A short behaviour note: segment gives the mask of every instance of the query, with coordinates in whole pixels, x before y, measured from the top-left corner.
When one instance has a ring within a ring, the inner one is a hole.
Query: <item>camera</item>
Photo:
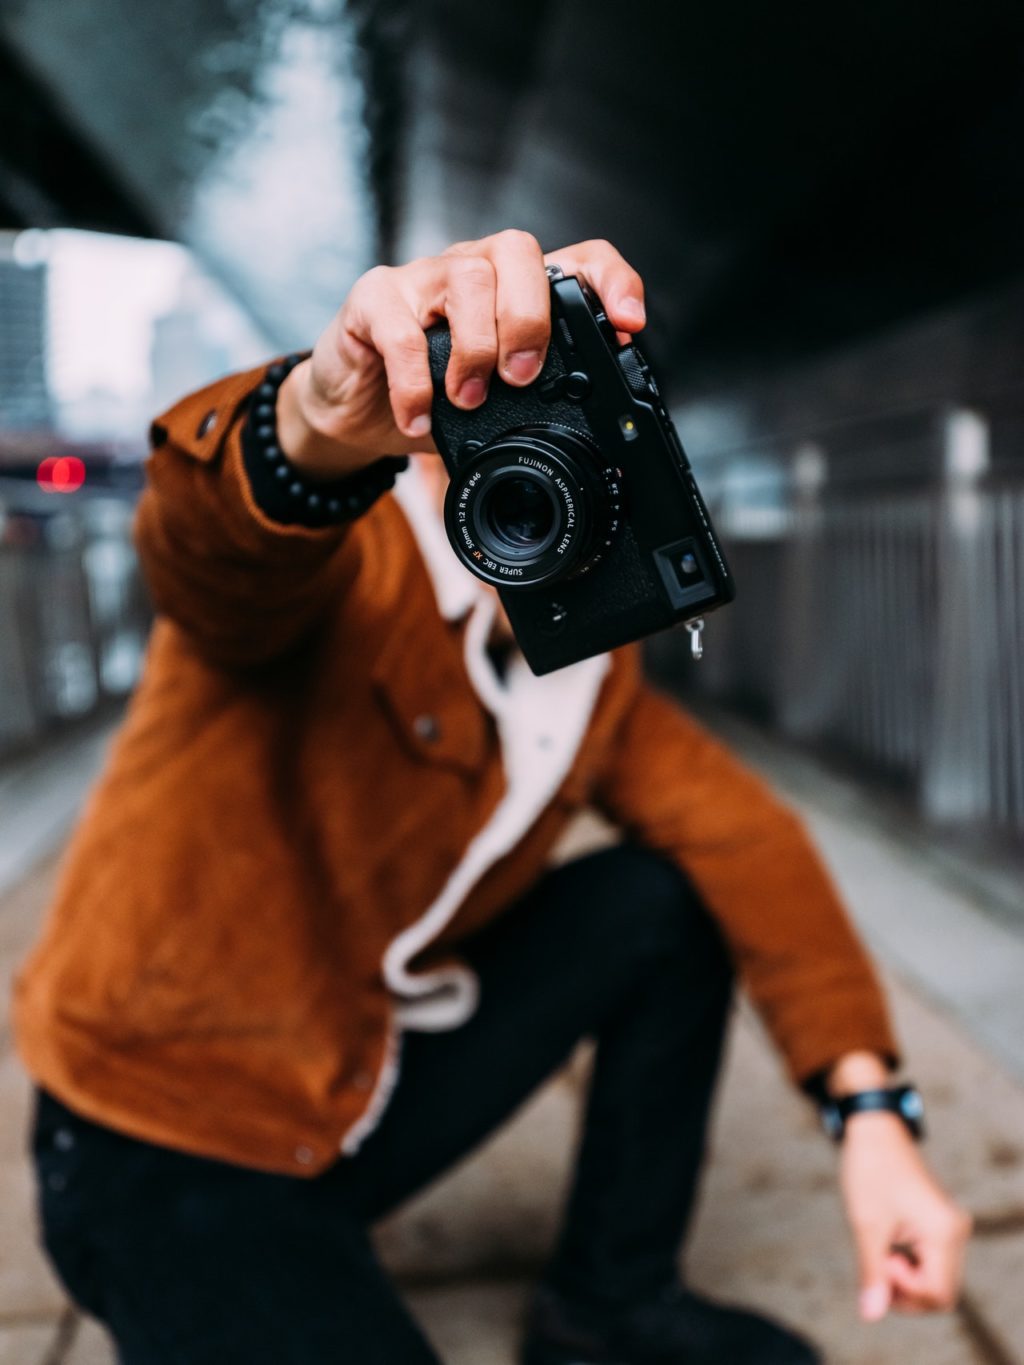
[[[733,599],[733,581],[689,464],[644,357],[634,343],[621,346],[599,300],[587,283],[550,266],[551,342],[540,376],[526,388],[513,388],[494,375],[484,404],[472,411],[459,410],[445,397],[444,378],[451,348],[449,328],[442,322],[427,330],[434,390],[433,435],[450,477],[445,506],[445,529],[455,553],[475,576],[496,586],[521,650],[533,672],[541,675],[685,621],[698,653],[703,614]]]

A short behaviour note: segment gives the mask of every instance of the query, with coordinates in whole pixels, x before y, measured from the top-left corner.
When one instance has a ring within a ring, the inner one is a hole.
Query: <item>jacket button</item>
[[[413,730],[417,737],[428,743],[434,743],[440,739],[441,731],[440,725],[436,717],[430,714],[424,713],[415,717],[413,724]]]
[[[69,1151],[75,1146],[75,1138],[73,1133],[69,1128],[63,1127],[55,1130],[53,1141],[56,1148],[61,1151]]]
[[[300,1164],[305,1165],[311,1164],[314,1158],[314,1153],[312,1149],[305,1145],[301,1145],[296,1148],[295,1154],[295,1158]]]
[[[47,1184],[50,1190],[56,1193],[63,1193],[67,1186],[67,1178],[62,1172],[56,1171],[50,1173],[47,1178]]]
[[[203,417],[198,426],[196,433],[197,438],[203,438],[213,429],[217,421],[217,410],[209,410]]]

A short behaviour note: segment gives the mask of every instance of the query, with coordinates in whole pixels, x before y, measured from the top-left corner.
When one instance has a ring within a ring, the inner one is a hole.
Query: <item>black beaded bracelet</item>
[[[343,524],[364,514],[381,495],[393,487],[397,475],[408,466],[408,456],[381,458],[353,474],[337,480],[311,481],[292,465],[281,448],[277,436],[276,402],[279,389],[288,373],[307,356],[293,353],[271,365],[252,397],[247,418],[242,429],[243,459],[254,498],[261,511],[276,523],[317,528]]]

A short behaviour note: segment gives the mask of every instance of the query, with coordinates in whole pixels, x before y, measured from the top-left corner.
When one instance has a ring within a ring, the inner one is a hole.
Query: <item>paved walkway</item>
[[[803,766],[747,730],[733,727],[730,737],[804,808],[863,928],[883,961],[912,1072],[926,1091],[932,1113],[931,1159],[945,1181],[975,1214],[978,1228],[961,1309],[943,1318],[896,1319],[871,1329],[856,1322],[852,1256],[835,1191],[835,1156],[802,1100],[785,1088],[773,1053],[747,1010],[738,1009],[715,1128],[712,1157],[689,1262],[690,1279],[708,1292],[768,1308],[815,1334],[833,1365],[1024,1365],[1024,1084],[1019,1068],[1024,1050],[1013,1046],[1021,1002],[1016,971],[1024,938],[1000,923],[928,859],[865,817],[855,793]],[[552,1237],[587,1063],[582,1056],[486,1148],[379,1231],[382,1251],[447,1365],[511,1365],[529,1279]],[[0,1033],[0,1365],[112,1365],[113,1355],[102,1331],[70,1310],[36,1247],[28,1173],[22,1152],[27,1115],[27,1088],[2,1029]],[[33,934],[52,887],[56,861],[33,848],[34,867],[10,847],[10,792],[20,790],[19,829],[35,828],[24,803],[33,789],[32,773],[0,781],[0,872],[9,868],[6,886],[0,878],[0,996]],[[63,820],[96,762],[97,743],[80,743],[60,765]]]

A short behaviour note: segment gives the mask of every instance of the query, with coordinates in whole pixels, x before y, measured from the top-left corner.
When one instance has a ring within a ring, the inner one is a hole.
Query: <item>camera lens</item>
[[[486,488],[481,497],[478,515],[495,541],[511,554],[536,554],[549,546],[557,533],[558,509],[551,492],[538,477],[511,474],[497,479]]]
[[[484,581],[511,587],[531,587],[584,572],[598,559],[620,525],[618,471],[608,468],[600,453],[582,434],[553,425],[518,428],[475,450],[452,476],[444,510],[449,541],[465,565]]]

